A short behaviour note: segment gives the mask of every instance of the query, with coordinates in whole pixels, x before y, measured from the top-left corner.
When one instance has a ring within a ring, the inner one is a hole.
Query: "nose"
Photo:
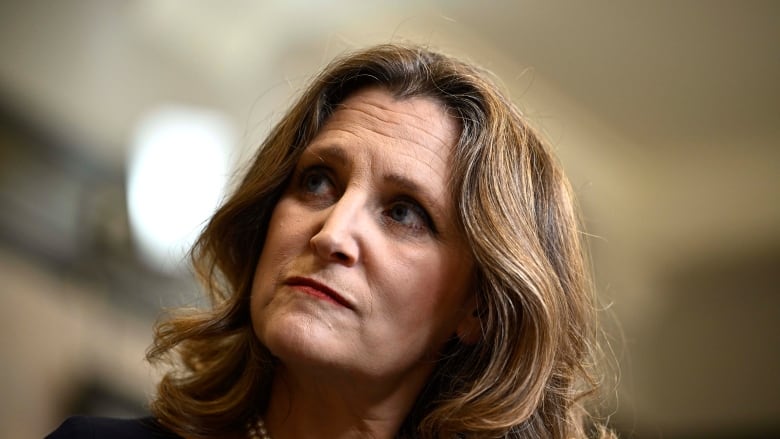
[[[364,203],[359,194],[345,193],[336,203],[328,207],[322,224],[319,229],[310,240],[310,244],[318,256],[324,260],[350,266],[354,265],[360,258],[362,240],[361,225],[361,215]]]

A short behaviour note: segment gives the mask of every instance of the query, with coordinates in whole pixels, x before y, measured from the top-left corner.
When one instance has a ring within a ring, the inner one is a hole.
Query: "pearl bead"
[[[247,424],[247,429],[248,439],[271,439],[271,437],[267,430],[264,422],[262,418],[258,414],[254,423],[254,426],[251,422]]]

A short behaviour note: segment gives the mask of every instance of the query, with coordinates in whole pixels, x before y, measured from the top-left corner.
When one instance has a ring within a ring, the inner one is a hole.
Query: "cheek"
[[[429,286],[431,291],[439,291],[438,298],[433,300],[448,302],[463,296],[463,292],[470,287],[474,265],[469,253],[462,249],[445,248],[431,253],[424,259],[415,264],[414,269],[418,272],[417,277],[421,283]]]
[[[289,200],[282,198],[278,203],[271,216],[261,254],[256,268],[255,283],[259,276],[265,273],[279,270],[284,262],[307,246],[308,242],[303,229],[300,212],[296,212]]]
[[[269,271],[269,267],[275,266],[275,262],[268,260],[272,253],[263,251],[256,267],[251,290],[250,303],[250,314],[253,325],[263,320],[262,315],[263,311],[267,305],[271,298],[273,289],[275,274]]]
[[[265,333],[268,320],[273,314],[273,308],[279,304],[274,301],[274,293],[281,280],[282,270],[287,261],[285,248],[287,244],[284,239],[278,232],[279,226],[272,220],[269,226],[267,237],[255,270],[250,297],[250,315],[255,334],[261,342],[266,343]]]
[[[462,253],[457,251],[429,253],[409,263],[401,264],[394,269],[395,275],[390,278],[399,294],[394,295],[394,308],[404,315],[403,319],[408,325],[418,327],[430,326],[433,331],[447,331],[459,317],[472,286],[473,262],[467,257],[451,257]],[[400,278],[406,281],[399,282]]]
[[[259,300],[264,301],[268,301],[267,295],[273,288],[278,278],[280,270],[285,261],[285,255],[289,254],[289,250],[284,250],[290,246],[289,237],[283,233],[285,228],[283,220],[285,216],[284,209],[280,202],[274,210],[270,219],[262,250],[255,269],[252,287],[252,307],[256,309],[255,302]]]

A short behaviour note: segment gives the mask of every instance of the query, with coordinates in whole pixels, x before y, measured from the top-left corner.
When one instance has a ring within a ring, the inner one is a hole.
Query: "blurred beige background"
[[[234,169],[241,165],[307,78],[336,54],[372,43],[413,40],[470,59],[493,71],[533,123],[550,139],[570,174],[584,207],[606,323],[622,372],[605,410],[623,437],[780,437],[780,297],[777,278],[780,248],[780,3],[771,1],[551,2],[437,2],[195,1],[7,1],[0,2],[0,431],[0,438],[39,438],[72,412],[127,416],[141,413],[157,375],[143,362],[153,323],[163,307],[197,303],[197,288],[184,271],[172,272],[144,259],[128,217],[128,161],[140,122],[161,105],[208,111],[233,130],[227,156]],[[171,171],[192,166],[186,153],[166,163]]]

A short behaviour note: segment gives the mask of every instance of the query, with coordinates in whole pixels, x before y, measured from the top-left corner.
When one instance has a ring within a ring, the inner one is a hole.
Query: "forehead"
[[[438,165],[449,167],[452,150],[459,137],[460,129],[458,121],[446,112],[445,107],[435,98],[424,96],[403,97],[397,98],[383,88],[375,87],[357,91],[339,103],[311,144],[338,140],[346,142],[356,141],[364,146],[381,145],[386,153],[390,152],[413,154],[416,158],[428,161],[432,159],[438,161]]]

